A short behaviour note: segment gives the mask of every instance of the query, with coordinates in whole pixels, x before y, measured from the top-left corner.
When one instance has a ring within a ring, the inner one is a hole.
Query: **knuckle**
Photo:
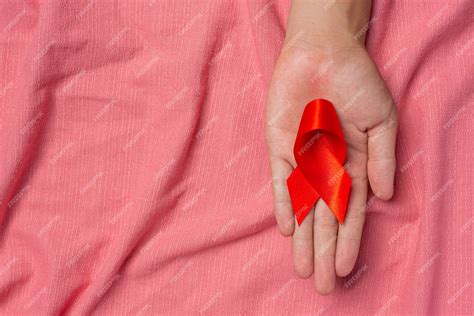
[[[332,231],[336,229],[337,227],[337,221],[335,217],[331,215],[326,216],[326,215],[322,216],[319,216],[315,218],[314,225],[315,229],[319,230],[328,231]]]
[[[308,242],[313,242],[313,238],[311,234],[302,234],[296,233],[291,237],[293,238],[293,242],[299,244],[305,244]]]
[[[293,219],[292,214],[292,208],[291,203],[287,202],[275,202],[274,207],[274,212],[276,216],[285,218],[289,218]]]
[[[365,212],[361,212],[362,208],[360,209],[352,209],[348,212],[343,225],[347,224],[349,226],[361,226],[364,224],[365,220]]]

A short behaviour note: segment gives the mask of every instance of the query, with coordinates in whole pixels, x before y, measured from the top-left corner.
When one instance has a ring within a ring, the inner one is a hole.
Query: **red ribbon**
[[[351,185],[351,180],[343,165],[346,157],[346,145],[339,120],[336,112],[332,103],[324,99],[316,99],[306,105],[301,120],[294,147],[294,156],[298,165],[287,180],[288,187],[294,212],[300,225],[320,196],[332,211],[340,223],[344,221]]]

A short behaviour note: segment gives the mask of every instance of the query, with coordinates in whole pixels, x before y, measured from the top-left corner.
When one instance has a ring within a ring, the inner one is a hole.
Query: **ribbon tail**
[[[308,214],[315,203],[316,203],[320,196],[306,179],[298,166],[289,177],[287,180],[287,183],[292,204],[293,210],[297,220],[298,224],[300,225]]]
[[[331,210],[334,214],[340,224],[342,224],[346,215],[347,207],[351,189],[351,179],[345,169],[338,184],[334,186],[333,192],[332,196],[328,198],[322,197]]]

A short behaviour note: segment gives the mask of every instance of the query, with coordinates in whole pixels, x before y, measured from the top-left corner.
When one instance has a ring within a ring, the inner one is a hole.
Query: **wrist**
[[[336,2],[327,0],[293,0],[288,21],[287,30],[285,38],[284,46],[287,50],[293,46],[311,50],[317,49],[326,51],[365,48],[365,42],[366,34],[370,24],[369,19],[371,4],[371,0],[345,1],[340,1]]]

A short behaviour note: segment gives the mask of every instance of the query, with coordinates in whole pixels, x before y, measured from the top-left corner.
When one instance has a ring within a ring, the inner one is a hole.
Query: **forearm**
[[[372,0],[293,0],[289,16],[286,36],[285,41],[286,46],[292,45],[296,43],[300,46],[307,46],[308,48],[319,47],[343,48],[364,45],[366,32],[369,26],[369,20]]]

